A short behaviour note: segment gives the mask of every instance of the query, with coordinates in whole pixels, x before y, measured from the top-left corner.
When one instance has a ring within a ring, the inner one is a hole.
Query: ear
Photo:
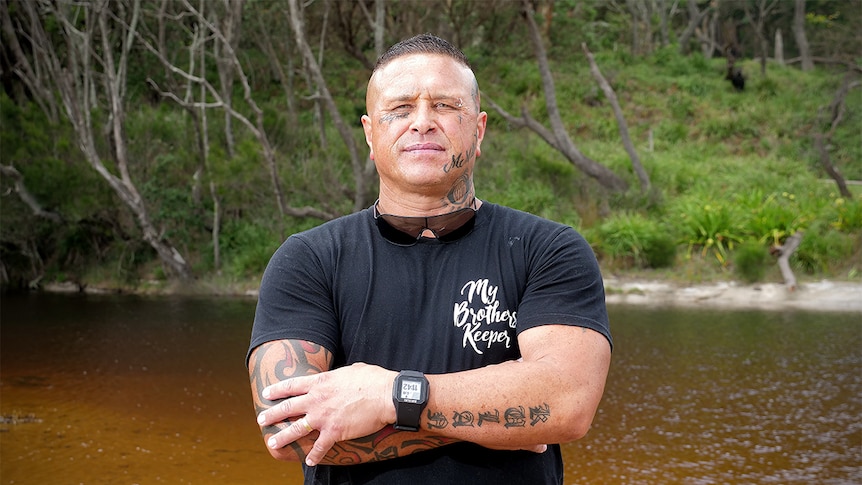
[[[486,129],[487,117],[487,112],[482,111],[484,112],[480,112],[477,118],[477,132],[476,155],[477,159],[481,154],[481,143],[484,138],[485,133]]]
[[[364,115],[361,117],[361,121],[365,135],[366,142],[369,148],[369,157],[372,161],[375,158],[374,153],[372,138],[372,121],[369,115]]]

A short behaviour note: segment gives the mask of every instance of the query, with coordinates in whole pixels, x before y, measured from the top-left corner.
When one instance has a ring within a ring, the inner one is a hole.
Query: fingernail
[[[269,447],[274,449],[277,448],[277,442],[275,438],[270,438],[268,441],[268,445]]]
[[[262,413],[257,416],[257,420],[258,424],[262,425],[265,424],[266,418],[265,420],[265,415]]]
[[[269,388],[265,388],[262,392],[262,396],[267,399],[271,398],[270,397],[271,392],[270,392]]]
[[[316,465],[309,459],[306,459],[306,465],[312,467]]]

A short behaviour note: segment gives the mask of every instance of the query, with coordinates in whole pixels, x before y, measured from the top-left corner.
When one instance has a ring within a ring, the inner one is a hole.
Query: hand
[[[273,449],[279,449],[318,429],[319,435],[306,458],[306,465],[314,466],[320,462],[336,442],[349,440],[366,436],[376,432],[395,421],[395,409],[391,398],[392,386],[397,373],[377,366],[358,363],[347,367],[312,375],[290,378],[268,386],[262,392],[263,397],[269,400],[285,399],[258,415],[258,424],[265,426],[301,416],[288,427],[270,437],[266,445]]]
[[[484,446],[487,448],[495,450],[514,451],[522,450],[525,451],[529,451],[540,454],[546,452],[549,445],[543,444],[538,445],[522,446],[505,447],[507,446]]]

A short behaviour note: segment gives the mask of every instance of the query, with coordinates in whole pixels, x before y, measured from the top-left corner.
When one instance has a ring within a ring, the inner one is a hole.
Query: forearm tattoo
[[[501,425],[508,429],[517,428],[534,427],[541,423],[546,423],[551,416],[550,407],[546,402],[533,407],[524,408],[523,406],[511,407],[507,409],[502,413],[497,409],[481,411],[476,414],[468,410],[452,412],[451,419],[441,412],[426,411],[426,425],[428,430],[465,427],[479,427],[495,425]]]
[[[390,425],[373,434],[362,438],[336,443],[326,456],[325,460],[326,464],[341,465],[349,465],[386,460],[444,446],[459,441],[454,439],[437,436],[419,435],[413,432],[397,431]]]

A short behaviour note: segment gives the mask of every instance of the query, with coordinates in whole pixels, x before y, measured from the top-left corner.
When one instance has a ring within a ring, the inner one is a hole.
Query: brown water
[[[302,483],[298,465],[275,462],[265,451],[254,420],[243,359],[254,308],[252,300],[216,298],[197,299],[51,295],[5,296],[0,301],[0,413],[6,418],[0,425],[0,483],[137,484],[166,483],[189,484]],[[616,346],[608,388],[589,437],[564,447],[568,484],[862,483],[862,314],[702,311],[632,307],[610,308]]]

